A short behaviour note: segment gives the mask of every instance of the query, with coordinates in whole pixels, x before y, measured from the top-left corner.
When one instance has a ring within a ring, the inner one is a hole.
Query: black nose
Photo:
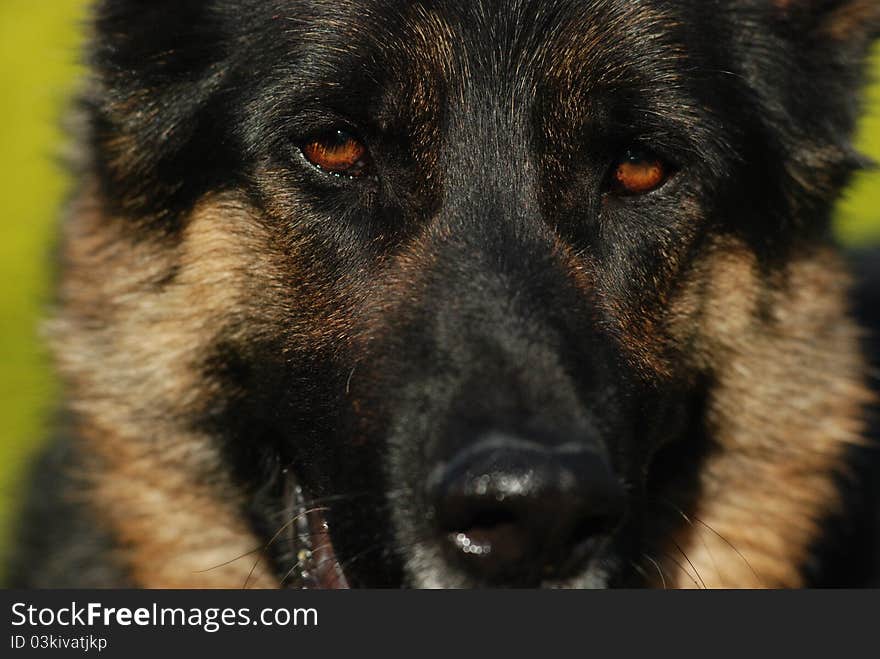
[[[434,519],[447,555],[478,579],[493,584],[530,585],[548,579],[561,579],[582,569],[603,538],[617,526],[624,514],[624,491],[599,450],[579,445],[568,445],[549,449],[534,443],[495,434],[461,452],[446,465],[437,469],[429,480],[429,492],[434,508]]]

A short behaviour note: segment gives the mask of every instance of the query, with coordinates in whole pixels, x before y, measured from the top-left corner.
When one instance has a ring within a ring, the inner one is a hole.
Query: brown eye
[[[364,144],[345,131],[338,130],[327,134],[307,143],[301,147],[302,153],[311,164],[323,170],[336,175],[357,176],[361,174],[366,164],[367,149]]]
[[[648,193],[662,186],[669,177],[668,166],[657,156],[649,152],[638,150],[629,150],[618,164],[614,176],[614,183],[618,191],[627,194],[635,195]]]

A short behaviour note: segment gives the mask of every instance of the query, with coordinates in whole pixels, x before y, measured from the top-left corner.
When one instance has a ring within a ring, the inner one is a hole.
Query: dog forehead
[[[487,77],[518,79],[544,75],[572,78],[593,75],[614,75],[622,70],[621,64],[650,52],[661,57],[681,22],[666,10],[670,4],[649,0],[634,2],[627,0],[474,0],[465,2],[438,0],[413,3],[400,0],[349,0],[335,3],[307,2],[291,6],[285,18],[286,33],[301,55],[303,46],[330,65],[380,67],[382,78],[397,72],[388,70],[389,63],[422,73],[428,68],[450,82]]]

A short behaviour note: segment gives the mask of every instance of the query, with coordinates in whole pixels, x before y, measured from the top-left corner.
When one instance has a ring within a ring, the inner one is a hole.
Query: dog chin
[[[418,589],[471,589],[485,587],[505,588],[505,584],[487,584],[479,582],[449,564],[444,558],[440,549],[432,546],[421,545],[414,548],[406,563],[406,571],[407,587]],[[551,589],[606,589],[611,586],[614,570],[611,565],[614,561],[595,559],[582,572],[564,580],[549,580],[529,585],[529,587]]]

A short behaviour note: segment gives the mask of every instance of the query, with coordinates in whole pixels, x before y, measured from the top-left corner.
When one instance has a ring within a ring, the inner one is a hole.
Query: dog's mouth
[[[319,505],[308,506],[301,487],[297,484],[289,483],[290,508],[293,513],[293,522],[290,526],[294,565],[288,572],[286,583],[293,587],[303,589],[346,589],[350,587],[334,548],[325,514],[326,508]]]
[[[649,459],[644,482],[633,480],[618,494],[616,471],[607,480],[612,490],[603,490],[603,475],[592,451],[569,451],[549,456],[535,449],[521,457],[524,464],[523,477],[517,482],[516,455],[507,454],[507,473],[478,464],[464,475],[480,474],[473,484],[469,481],[443,499],[445,516],[432,507],[427,528],[417,527],[423,540],[378,566],[380,575],[368,572],[364,561],[355,562],[367,552],[345,554],[344,538],[339,542],[344,560],[340,560],[329,528],[338,512],[329,505],[346,497],[305,492],[290,468],[286,473],[285,496],[286,542],[268,543],[279,551],[273,558],[282,576],[281,586],[296,589],[346,589],[377,581],[412,586],[445,582],[530,587],[630,587],[654,582],[640,567],[644,541],[653,548],[652,538],[665,534],[667,525],[679,524],[672,511],[689,508],[687,494],[697,489],[691,482],[697,472],[703,444],[704,396],[699,395],[662,412],[662,426],[671,439],[656,442],[659,448]],[[487,472],[500,482],[526,485],[540,482],[536,475],[542,465],[548,483],[571,482],[575,467],[584,480],[584,497],[567,500],[557,487],[536,488],[527,501],[520,492],[491,491],[492,479],[481,475]],[[565,461],[557,474],[552,459]],[[570,524],[559,518],[572,509]],[[669,492],[678,494],[667,501]]]

